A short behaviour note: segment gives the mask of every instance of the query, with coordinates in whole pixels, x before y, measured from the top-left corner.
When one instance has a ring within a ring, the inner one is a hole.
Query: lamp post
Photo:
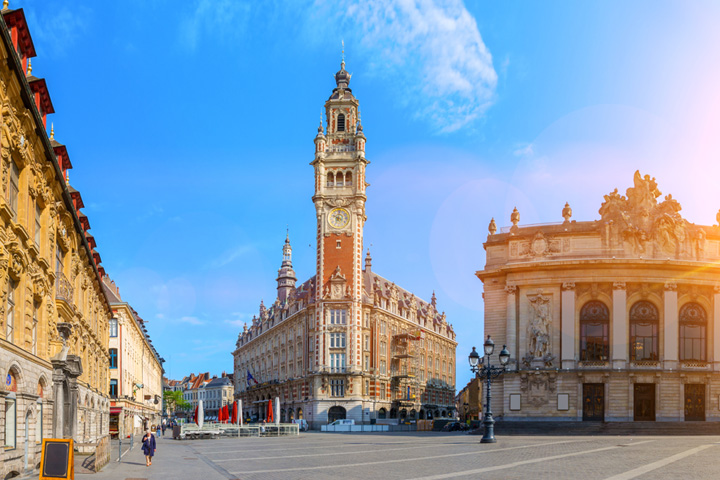
[[[475,373],[477,378],[486,380],[486,403],[483,423],[484,427],[484,432],[480,443],[495,443],[494,430],[494,421],[491,410],[491,382],[493,378],[499,377],[505,373],[505,368],[508,362],[510,355],[505,345],[499,355],[500,362],[500,366],[490,366],[490,358],[494,350],[494,344],[489,334],[484,344],[484,357],[483,365],[479,365],[480,361],[480,357],[474,346],[469,356],[469,361],[472,373]]]

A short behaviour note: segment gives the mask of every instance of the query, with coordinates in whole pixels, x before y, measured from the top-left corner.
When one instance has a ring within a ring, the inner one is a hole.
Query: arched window
[[[686,303],[679,311],[680,360],[685,360],[706,361],[706,334],[707,316],[703,307],[696,303]]]
[[[348,186],[352,186],[352,174],[351,172],[347,172],[345,175],[345,185]]]
[[[345,115],[343,114],[339,114],[338,116],[337,131],[340,132],[344,132],[345,130]]]
[[[607,361],[609,356],[609,311],[607,307],[603,302],[597,301],[590,301],[583,306],[580,312],[580,357],[581,361]]]
[[[387,414],[387,412],[385,408],[381,408],[378,412],[378,418],[381,419],[385,419]]]
[[[659,317],[657,308],[650,301],[639,301],[632,306],[630,310],[630,349],[631,361],[640,361],[644,360],[655,361],[659,360],[658,337],[658,333]]]
[[[334,176],[333,172],[328,172],[327,175],[327,187],[333,187],[334,185]]]

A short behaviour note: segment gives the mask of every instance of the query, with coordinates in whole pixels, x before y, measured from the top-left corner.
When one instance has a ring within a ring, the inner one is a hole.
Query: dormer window
[[[345,116],[344,114],[340,114],[338,115],[338,119],[337,126],[338,124],[337,131],[340,132],[344,132],[345,130]]]

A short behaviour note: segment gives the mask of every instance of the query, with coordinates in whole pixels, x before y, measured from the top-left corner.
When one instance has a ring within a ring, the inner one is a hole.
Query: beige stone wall
[[[600,211],[602,220],[593,222],[572,222],[524,227],[517,225],[490,234],[486,243],[487,261],[485,269],[476,273],[483,282],[485,305],[485,329],[498,343],[507,341],[511,353],[510,372],[496,383],[493,412],[507,419],[546,418],[583,419],[583,384],[603,384],[604,420],[634,420],[641,393],[635,393],[636,384],[655,384],[655,417],[657,421],[684,421],[686,401],[703,397],[705,420],[720,420],[718,393],[720,389],[720,291],[717,244],[720,240],[720,227],[697,225],[681,218],[677,202],[670,195],[662,201],[654,179],[637,173],[626,197],[614,192],[606,196]],[[590,301],[603,302],[608,312],[608,355],[603,358],[584,359],[581,349],[582,308]],[[639,302],[650,302],[657,311],[656,358],[634,358],[635,347],[631,343],[632,307]],[[706,329],[701,344],[705,352],[683,360],[684,349],[680,341],[683,308],[691,304],[701,306],[700,324]],[[567,396],[568,409],[558,410],[558,395]],[[510,403],[519,396],[521,408],[510,410]],[[546,307],[541,313],[537,308],[539,298]],[[535,351],[538,341],[547,345]],[[546,331],[546,339],[537,329]]]

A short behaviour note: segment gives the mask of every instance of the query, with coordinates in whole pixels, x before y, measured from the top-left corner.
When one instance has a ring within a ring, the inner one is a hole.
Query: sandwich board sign
[[[74,480],[73,439],[43,439],[42,446],[39,480]]]

